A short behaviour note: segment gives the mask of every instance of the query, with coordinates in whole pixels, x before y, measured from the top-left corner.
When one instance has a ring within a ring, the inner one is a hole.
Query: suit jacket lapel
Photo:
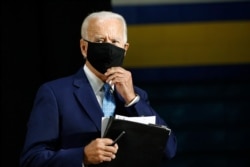
[[[80,69],[78,73],[77,72],[76,77],[74,80],[74,85],[79,88],[77,89],[76,89],[74,93],[75,93],[76,97],[89,116],[96,126],[98,130],[101,130],[101,118],[104,116],[100,106],[92,89],[83,70],[84,69]]]

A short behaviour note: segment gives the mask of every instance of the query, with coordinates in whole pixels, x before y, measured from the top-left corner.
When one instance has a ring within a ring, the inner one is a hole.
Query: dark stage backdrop
[[[7,2],[2,1],[1,10],[2,45],[1,50],[1,105],[2,117],[1,148],[2,158],[1,162],[2,166],[8,166],[13,167],[18,166],[20,152],[23,145],[26,129],[26,125],[33,102],[35,94],[38,88],[43,82],[74,73],[82,65],[84,61],[80,53],[79,41],[80,39],[80,28],[82,21],[87,14],[93,11],[102,10],[111,10],[111,0],[58,0],[44,1],[40,1],[27,2],[21,1],[15,2],[11,1]]]

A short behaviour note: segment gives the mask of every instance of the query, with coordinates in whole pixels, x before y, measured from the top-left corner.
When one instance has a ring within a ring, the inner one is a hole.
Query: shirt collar
[[[102,88],[104,84],[104,82],[95,75],[86,65],[86,63],[83,68],[84,71],[88,79],[91,86],[95,93],[96,95],[101,89],[102,91]],[[111,85],[112,90],[114,90],[114,85]]]
[[[103,84],[104,84],[102,80],[100,79],[92,72],[90,70],[85,64],[83,68],[83,69],[88,79],[91,86],[95,93],[96,94],[100,91],[103,86]]]

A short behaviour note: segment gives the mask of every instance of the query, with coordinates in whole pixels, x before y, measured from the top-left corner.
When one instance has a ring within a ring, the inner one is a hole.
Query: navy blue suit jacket
[[[82,68],[74,75],[62,78],[43,84],[39,89],[36,96],[30,117],[28,123],[28,127],[25,141],[23,151],[20,158],[20,166],[24,167],[43,167],[47,166],[60,167],[67,167],[71,166],[76,167],[81,167],[83,159],[83,148],[92,140],[100,136],[101,132],[101,118],[103,117],[103,113],[90,84]],[[146,92],[135,86],[135,91],[140,97],[140,101],[137,103],[129,107],[124,107],[124,101],[115,91],[116,105],[116,114],[128,116],[138,116],[142,115],[146,116],[157,115],[156,123],[166,125],[166,124],[150,106]],[[165,154],[168,159],[174,156],[176,151],[176,140],[174,135],[172,132],[165,149]]]

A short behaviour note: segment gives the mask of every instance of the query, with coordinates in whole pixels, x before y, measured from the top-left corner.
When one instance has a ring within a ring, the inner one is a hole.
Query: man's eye
[[[103,40],[98,40],[95,42],[99,43],[103,43],[105,41]]]
[[[120,42],[116,40],[113,40],[112,43],[117,44]]]

